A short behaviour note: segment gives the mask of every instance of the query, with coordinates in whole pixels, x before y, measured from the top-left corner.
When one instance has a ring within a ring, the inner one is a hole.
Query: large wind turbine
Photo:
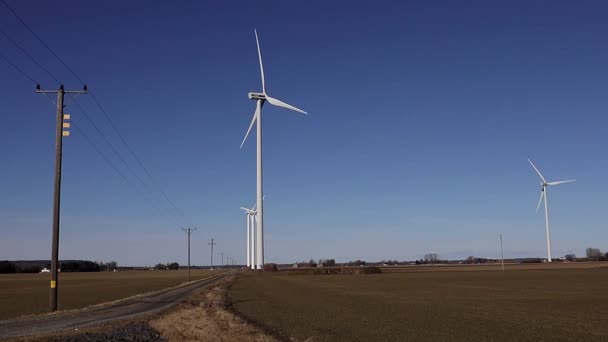
[[[254,28],[260,66],[262,86],[262,93],[256,93],[252,92],[248,93],[248,98],[256,101],[256,108],[251,121],[250,125],[242,142],[241,149],[245,142],[255,122],[256,124],[257,134],[257,186],[256,203],[257,207],[256,214],[256,256],[255,265],[257,269],[262,269],[264,264],[264,248],[263,225],[263,200],[262,196],[263,192],[262,159],[262,106],[267,101],[272,105],[292,110],[303,114],[307,114],[306,112],[275,98],[268,95],[265,89],[265,80],[262,59],[257,31]]]
[[[548,214],[547,193],[548,186],[552,186],[561,184],[566,183],[573,182],[576,180],[555,181],[551,182],[547,182],[545,178],[534,164],[529,158],[528,161],[532,166],[541,179],[541,192],[538,204],[537,203],[536,213],[539,210],[541,202],[544,197],[545,218],[547,247],[547,261],[552,263],[551,252],[551,248],[550,235]]]

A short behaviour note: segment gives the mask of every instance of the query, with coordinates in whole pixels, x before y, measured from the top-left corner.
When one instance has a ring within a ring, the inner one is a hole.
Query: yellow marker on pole
[[[56,288],[56,281],[52,280],[50,282],[50,288]]]

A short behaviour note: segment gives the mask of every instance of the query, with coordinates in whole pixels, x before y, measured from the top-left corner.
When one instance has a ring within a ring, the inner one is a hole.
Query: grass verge
[[[228,288],[236,276],[230,276],[211,288],[198,291],[185,302],[180,304],[177,308],[149,322],[150,326],[161,333],[162,337],[170,341],[241,341],[274,342],[277,338],[248,322],[231,311],[227,299]]]

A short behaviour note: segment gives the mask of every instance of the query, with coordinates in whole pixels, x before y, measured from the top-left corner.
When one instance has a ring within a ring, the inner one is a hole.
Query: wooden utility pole
[[[184,229],[182,226],[182,230],[186,232],[187,232],[188,238],[188,278],[188,282],[192,281],[191,280],[190,269],[190,239],[191,231],[198,229],[196,227],[192,228],[190,228]]]
[[[37,85],[36,92],[45,94],[52,93],[57,93],[57,99],[56,138],[55,163],[54,196],[53,210],[52,239],[51,271],[50,292],[50,311],[57,311],[58,275],[59,233],[60,223],[60,204],[61,182],[62,160],[62,140],[63,136],[69,136],[70,122],[63,122],[70,119],[69,114],[64,114],[64,96],[66,93],[71,94],[87,94],[87,88],[85,84],[83,91],[65,91],[62,84],[58,90],[41,90],[40,85]]]
[[[213,248],[216,243],[214,243],[214,239],[212,238],[210,243],[208,243],[211,247],[211,265],[210,269],[213,270]]]

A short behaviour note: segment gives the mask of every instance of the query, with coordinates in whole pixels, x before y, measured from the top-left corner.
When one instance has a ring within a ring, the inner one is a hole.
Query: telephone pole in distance
[[[192,281],[191,280],[190,269],[190,239],[191,231],[196,230],[198,229],[196,227],[192,228],[188,228],[184,229],[182,226],[182,230],[186,232],[187,232],[188,238],[188,282]]]
[[[503,243],[502,234],[500,234],[500,239],[501,255],[501,263],[502,271],[504,271],[504,258],[503,247]]]
[[[216,246],[216,243],[214,243],[214,239],[212,238],[210,243],[208,243],[211,247],[211,265],[210,270],[213,270],[213,248],[215,244]]]

